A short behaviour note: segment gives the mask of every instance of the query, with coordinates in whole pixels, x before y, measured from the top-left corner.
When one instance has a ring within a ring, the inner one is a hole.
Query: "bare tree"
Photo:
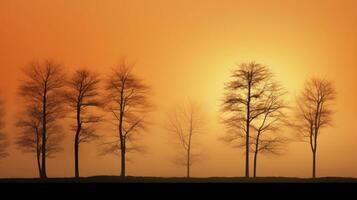
[[[6,151],[9,143],[8,143],[6,135],[3,131],[2,129],[3,129],[5,124],[3,119],[5,114],[5,110],[4,103],[2,99],[0,99],[0,158],[3,158],[9,155],[8,154]]]
[[[255,133],[252,137],[252,146],[251,150],[254,154],[253,176],[256,177],[258,153],[266,153],[279,154],[282,152],[284,145],[287,141],[287,137],[279,135],[279,132],[285,124],[286,118],[286,113],[287,105],[283,98],[285,93],[280,85],[275,82],[273,82],[267,86],[262,99],[264,103],[263,110],[263,114],[258,117],[251,126]]]
[[[123,60],[117,68],[113,70],[111,77],[107,81],[106,88],[108,95],[106,104],[107,110],[113,114],[118,133],[117,135],[118,139],[110,144],[109,148],[105,152],[107,153],[120,151],[121,155],[121,176],[125,178],[126,170],[126,152],[132,150],[139,150],[137,146],[133,145],[132,141],[135,139],[136,135],[145,129],[147,124],[146,115],[150,109],[151,105],[148,100],[148,96],[149,88],[141,80],[134,76],[131,70],[132,68]],[[131,146],[128,148],[128,142],[131,142]]]
[[[39,110],[38,111],[36,107],[29,107],[23,114],[21,119],[17,121],[16,126],[21,128],[23,130],[22,131],[21,135],[17,138],[16,142],[17,146],[25,152],[35,152],[36,154],[37,165],[39,173],[40,178],[41,176],[41,159],[40,161],[41,153],[41,136],[42,138],[41,129],[41,114]]]
[[[47,60],[43,63],[35,62],[31,63],[24,69],[24,73],[27,79],[23,81],[20,87],[20,95],[24,97],[27,103],[27,108],[34,109],[34,113],[39,112],[39,116],[36,114],[35,118],[41,120],[40,127],[41,125],[41,178],[47,178],[46,167],[47,147],[48,147],[47,143],[49,136],[48,132],[52,129],[52,131],[57,130],[52,127],[58,127],[56,123],[59,119],[64,117],[63,100],[63,95],[62,91],[65,81],[65,76],[62,70],[62,66],[52,61]],[[30,117],[32,120],[31,113]]]
[[[182,107],[179,107],[171,113],[168,117],[168,123],[167,130],[175,136],[175,140],[178,141],[178,144],[182,153],[180,156],[178,164],[183,164],[186,168],[186,175],[188,179],[190,176],[190,168],[195,160],[194,158],[198,156],[198,153],[193,153],[194,147],[195,142],[200,133],[202,133],[203,129],[203,124],[204,124],[202,112],[198,106],[199,105],[192,102],[188,103]]]
[[[41,111],[38,106],[33,106],[29,105],[27,109],[22,113],[21,118],[16,122],[16,126],[21,129],[21,133],[16,140],[16,145],[25,153],[35,153],[39,175],[41,177],[42,168],[41,166],[42,144],[42,124]],[[56,153],[62,150],[60,143],[63,139],[64,134],[62,128],[58,125],[54,123],[48,123],[47,126],[46,152],[46,157],[53,158]]]
[[[316,154],[317,150],[318,136],[321,132],[321,129],[331,125],[333,111],[331,107],[334,102],[336,98],[336,91],[334,87],[332,82],[325,80],[317,78],[312,78],[306,82],[305,86],[299,97],[297,99],[298,108],[297,121],[297,125],[300,129],[301,135],[309,141],[312,153],[312,160],[313,164],[312,169],[312,177],[315,178],[316,176]]]
[[[102,117],[94,112],[93,113],[93,109],[102,107],[102,103],[99,97],[99,85],[100,81],[98,75],[86,69],[80,69],[75,72],[72,77],[68,82],[69,89],[66,93],[66,98],[71,110],[75,111],[76,124],[72,126],[74,132],[75,130],[74,147],[75,169],[75,177],[78,178],[79,176],[79,144],[89,142],[98,138],[99,136],[96,131],[96,125],[101,121]]]
[[[234,141],[237,139],[245,138],[244,148],[245,146],[245,176],[249,178],[249,162],[250,140],[250,131],[251,123],[265,112],[264,107],[264,101],[262,101],[268,83],[272,76],[270,72],[266,66],[253,62],[249,63],[243,63],[239,65],[237,69],[233,70],[231,77],[233,79],[227,83],[226,82],[225,89],[226,91],[222,106],[223,120],[228,129],[228,133],[232,132],[237,133],[235,137],[229,139],[228,141]],[[243,147],[240,144],[239,147]]]

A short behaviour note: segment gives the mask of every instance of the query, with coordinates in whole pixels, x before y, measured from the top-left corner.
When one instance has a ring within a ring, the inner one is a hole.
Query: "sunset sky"
[[[253,61],[269,66],[276,78],[288,91],[287,99],[294,105],[294,100],[306,80],[312,76],[324,78],[334,81],[337,92],[333,127],[322,130],[317,151],[317,176],[340,176],[357,177],[357,129],[355,125],[357,109],[357,58],[357,1],[351,0],[158,0],[0,0],[0,91],[6,102],[6,132],[12,144],[9,149],[10,156],[0,161],[0,177],[38,177],[34,154],[24,154],[15,147],[14,142],[19,133],[14,124],[23,106],[17,92],[22,77],[21,70],[30,61],[50,58],[64,65],[69,73],[79,67],[87,67],[101,73],[103,79],[117,65],[123,56],[135,64],[134,72],[152,88],[151,99],[155,106],[150,118],[152,123],[140,142],[146,147],[146,154],[129,154],[130,160],[127,167],[127,174],[137,176],[185,176],[185,168],[175,165],[172,161],[177,150],[170,142],[169,133],[164,129],[167,112],[174,106],[188,99],[200,102],[207,116],[206,132],[200,137],[199,146],[203,154],[202,161],[192,166],[192,176],[202,177],[213,176],[244,176],[244,150],[234,148],[218,139],[226,133],[219,119],[221,101],[224,91],[224,83],[229,80],[230,72],[237,63]],[[308,143],[291,142],[283,156],[261,155],[258,162],[257,176],[288,176],[311,177],[311,151]],[[98,142],[82,144],[80,148],[80,164],[81,176],[120,174],[120,156],[99,156]],[[48,161],[47,173],[49,177],[73,176],[73,133],[65,123],[66,138],[63,144],[64,151]],[[102,135],[116,134],[110,126],[101,131]],[[292,135],[291,130],[287,129],[285,134]]]

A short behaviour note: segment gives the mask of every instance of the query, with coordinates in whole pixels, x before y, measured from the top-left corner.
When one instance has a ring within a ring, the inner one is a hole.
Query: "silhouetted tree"
[[[65,76],[62,70],[62,66],[52,61],[46,60],[44,63],[32,62],[24,69],[24,73],[27,79],[22,81],[20,88],[20,95],[24,97],[28,106],[27,107],[36,110],[33,112],[39,112],[41,116],[37,116],[35,122],[40,117],[41,135],[41,178],[47,178],[46,170],[47,142],[49,135],[49,127],[57,127],[56,123],[60,118],[64,117],[64,111],[63,107],[64,103],[62,89],[65,83]]]
[[[34,152],[36,153],[37,165],[39,173],[40,178],[41,176],[41,159],[40,161],[41,153],[41,136],[42,138],[41,129],[41,112],[34,107],[32,108],[28,108],[24,114],[22,115],[22,119],[18,121],[17,120],[16,126],[21,128],[22,130],[21,136],[17,138],[16,142],[17,146],[25,152]],[[47,148],[47,152],[48,154],[48,150]]]
[[[202,112],[198,106],[198,105],[192,102],[188,103],[182,107],[179,107],[171,113],[168,117],[168,125],[167,130],[174,134],[176,140],[177,140],[181,150],[182,150],[182,155],[180,156],[178,164],[184,164],[186,167],[186,176],[190,178],[190,168],[194,161],[194,158],[199,155],[193,152],[195,144],[194,141],[196,141],[197,137],[203,130],[203,124],[204,124]]]
[[[3,119],[5,114],[5,109],[3,100],[0,97],[0,158],[3,158],[9,155],[8,154],[6,151],[9,143],[8,143],[6,135],[3,131],[2,129],[3,129],[5,124]]]
[[[124,59],[117,68],[113,70],[111,77],[107,80],[106,89],[108,93],[108,96],[106,104],[107,110],[113,114],[118,133],[117,135],[118,139],[109,145],[111,146],[105,150],[105,153],[121,151],[121,176],[125,178],[126,170],[126,152],[132,150],[139,150],[138,146],[134,146],[132,142],[136,135],[146,127],[146,116],[151,106],[148,100],[148,94],[149,88],[141,80],[134,76],[131,70],[131,67],[127,65]],[[131,142],[131,146],[129,148],[127,142]]]
[[[312,177],[315,178],[316,176],[316,154],[317,150],[318,136],[321,132],[321,129],[331,125],[333,112],[331,107],[334,102],[336,98],[336,92],[332,82],[325,80],[317,78],[312,78],[306,82],[305,86],[299,97],[297,99],[298,109],[297,120],[297,124],[300,129],[302,136],[307,138],[310,144],[311,149],[312,153]]]
[[[239,64],[237,69],[233,70],[231,76],[232,80],[225,84],[226,93],[223,101],[222,110],[224,119],[223,121],[229,130],[228,132],[232,131],[237,134],[235,138],[231,138],[230,142],[241,138],[245,139],[245,169],[245,176],[249,178],[249,166],[250,132],[251,123],[265,112],[263,99],[266,88],[272,76],[270,72],[266,66],[253,62],[248,63]]]
[[[21,132],[20,136],[16,139],[16,143],[19,149],[26,153],[35,153],[39,175],[41,177],[42,168],[41,166],[42,144],[42,113],[38,106],[28,105],[27,109],[22,113],[21,118],[16,122],[16,126],[20,128]],[[62,150],[60,143],[63,139],[63,132],[62,127],[54,123],[47,123],[46,155],[47,158],[53,158],[56,153]]]
[[[72,126],[73,130],[75,133],[74,143],[75,173],[75,177],[79,178],[79,144],[85,142],[89,142],[98,138],[99,136],[96,132],[96,125],[101,121],[102,117],[94,112],[93,113],[93,109],[102,107],[102,104],[99,95],[99,85],[100,81],[98,75],[86,69],[80,69],[75,72],[72,77],[68,82],[69,89],[66,93],[66,98],[71,110],[75,111],[76,124]]]
[[[251,128],[254,130],[255,134],[252,138],[252,146],[251,150],[254,154],[253,175],[256,178],[258,152],[265,153],[280,154],[282,150],[283,146],[287,141],[287,138],[280,135],[279,132],[284,125],[286,116],[285,114],[287,106],[283,99],[285,93],[281,87],[276,82],[272,82],[266,86],[264,94],[262,98],[262,102],[264,102],[263,109],[263,114],[261,115],[252,123]]]

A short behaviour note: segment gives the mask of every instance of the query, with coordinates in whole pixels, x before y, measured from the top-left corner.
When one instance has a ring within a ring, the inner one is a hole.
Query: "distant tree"
[[[20,95],[26,100],[27,108],[33,110],[33,112],[28,113],[27,117],[31,119],[36,118],[33,121],[41,120],[40,126],[41,140],[41,178],[47,178],[46,169],[47,146],[48,148],[47,142],[50,136],[49,131],[57,130],[53,127],[57,127],[58,120],[64,117],[65,111],[63,106],[64,104],[63,94],[62,90],[65,84],[65,76],[62,69],[62,66],[52,61],[46,60],[44,63],[32,62],[24,69],[24,72],[26,79],[21,82],[20,91]],[[35,117],[30,116],[35,114]],[[30,120],[31,124],[32,120]],[[52,141],[56,143],[58,142]]]
[[[264,102],[263,107],[263,114],[258,117],[251,126],[255,133],[252,137],[252,146],[251,150],[254,154],[253,176],[256,177],[258,153],[266,153],[279,154],[282,152],[283,148],[287,141],[287,137],[281,135],[279,132],[285,124],[286,118],[286,113],[287,105],[283,99],[285,93],[280,85],[275,82],[271,82],[273,83],[267,85],[263,97],[262,102]]]
[[[4,120],[5,110],[4,103],[2,99],[0,97],[0,158],[4,158],[4,157],[8,156],[7,149],[9,143],[8,143],[6,135],[3,131],[2,129],[3,129],[5,124],[3,118]]]
[[[101,121],[102,117],[95,112],[94,113],[92,109],[99,108],[103,105],[100,99],[99,86],[100,81],[98,75],[86,69],[80,69],[75,72],[72,77],[68,82],[68,86],[69,88],[65,95],[70,108],[75,112],[76,124],[72,126],[74,132],[75,130],[74,139],[74,147],[75,169],[75,177],[78,178],[79,176],[79,144],[89,142],[98,138],[99,136],[96,131],[96,125]]]
[[[183,164],[186,168],[186,176],[190,178],[190,169],[195,159],[199,154],[193,152],[195,146],[195,142],[198,138],[199,134],[202,133],[204,124],[202,111],[199,109],[198,104],[192,103],[194,102],[190,102],[182,107],[181,106],[174,110],[168,117],[168,124],[167,128],[169,132],[175,136],[175,140],[177,141],[180,148],[180,152],[181,154],[179,158],[178,164]]]
[[[311,149],[312,153],[312,177],[315,178],[316,176],[316,154],[317,150],[318,136],[321,132],[322,129],[332,124],[332,117],[333,111],[331,107],[334,102],[336,98],[336,91],[334,87],[332,82],[325,80],[317,78],[312,78],[306,82],[305,86],[299,97],[297,99],[298,108],[297,109],[297,125],[300,131],[302,137],[307,138],[310,144]]]
[[[249,164],[250,140],[251,137],[250,130],[252,122],[265,113],[264,104],[266,103],[263,101],[267,86],[272,77],[271,73],[266,66],[253,62],[249,63],[243,63],[238,65],[237,69],[233,70],[231,76],[232,80],[225,84],[225,89],[226,93],[222,104],[223,120],[228,129],[228,133],[232,132],[236,133],[236,137],[228,139],[230,142],[241,139],[245,139],[245,145],[240,147],[245,147],[245,176],[249,178]]]
[[[134,145],[133,141],[138,134],[146,128],[147,123],[146,116],[151,107],[151,105],[148,100],[149,91],[149,87],[144,84],[141,80],[134,76],[131,70],[132,68],[123,60],[118,67],[114,69],[110,77],[107,81],[106,90],[108,94],[106,104],[107,111],[113,114],[118,133],[117,135],[118,139],[112,143],[108,143],[110,147],[105,150],[105,153],[114,153],[119,150],[121,154],[121,176],[125,178],[126,172],[126,152],[132,150],[139,150],[140,148]],[[127,146],[129,141],[131,143],[130,147]]]

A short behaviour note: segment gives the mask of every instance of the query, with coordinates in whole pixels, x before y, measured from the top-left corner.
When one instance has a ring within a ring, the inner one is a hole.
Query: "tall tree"
[[[2,129],[3,129],[5,124],[4,122],[5,108],[3,100],[0,97],[0,158],[4,158],[4,157],[8,156],[7,149],[9,143],[8,143],[6,135],[3,131]]]
[[[111,76],[107,81],[106,88],[108,95],[106,104],[107,110],[113,114],[118,133],[117,136],[118,138],[105,152],[115,152],[120,149],[121,157],[121,176],[125,178],[126,172],[126,152],[129,150],[133,150],[138,149],[134,146],[127,147],[128,142],[132,142],[136,135],[146,127],[146,115],[150,109],[151,105],[148,100],[149,88],[139,79],[133,74],[130,66],[123,60],[118,67],[114,69]]]
[[[305,86],[303,90],[297,100],[298,107],[297,118],[298,127],[300,127],[301,135],[302,136],[308,139],[312,153],[312,177],[315,178],[316,176],[316,156],[318,140],[318,137],[322,129],[332,124],[332,117],[333,111],[331,107],[334,102],[336,98],[336,91],[333,85],[333,83],[327,80],[316,78],[312,78],[306,82]]]
[[[72,126],[74,133],[75,131],[74,138],[75,177],[78,178],[79,176],[79,144],[89,142],[98,138],[99,136],[96,132],[96,125],[101,121],[102,117],[95,112],[94,108],[100,108],[102,105],[99,95],[99,85],[100,81],[98,75],[86,69],[80,69],[75,72],[72,77],[68,82],[69,89],[66,93],[66,98],[68,103],[71,110],[75,111],[76,124]]]
[[[195,141],[199,138],[197,138],[201,132],[202,134],[204,124],[202,112],[198,106],[199,105],[192,102],[190,102],[185,105],[181,107],[181,106],[174,110],[168,117],[168,125],[167,129],[175,136],[175,140],[178,141],[178,144],[182,153],[179,158],[178,164],[184,164],[186,167],[186,177],[190,177],[190,168],[195,160],[194,158],[199,154],[194,152]]]
[[[38,112],[40,112],[41,126],[41,178],[47,178],[46,169],[47,142],[48,136],[48,128],[51,126],[55,126],[56,122],[61,118],[64,117],[63,100],[63,95],[62,90],[64,86],[65,82],[65,76],[62,69],[62,66],[50,60],[47,60],[42,63],[36,62],[30,63],[24,70],[24,72],[26,79],[22,81],[20,88],[20,95],[25,98],[29,108],[35,107]]]
[[[280,154],[283,149],[284,145],[288,141],[286,137],[281,135],[279,131],[281,130],[285,123],[286,119],[286,113],[287,105],[283,98],[285,93],[280,85],[276,82],[271,82],[273,83],[268,84],[264,93],[263,97],[262,102],[264,102],[263,110],[263,114],[256,119],[251,126],[255,133],[252,137],[252,146],[251,151],[254,153],[253,176],[256,177],[258,155],[261,151],[261,153],[265,153]]]
[[[224,121],[223,121],[229,130],[234,130],[234,132],[239,133],[239,140],[242,136],[245,140],[245,176],[249,178],[249,168],[250,136],[250,128],[252,122],[264,113],[264,102],[262,101],[268,83],[272,76],[270,72],[266,66],[253,62],[248,63],[243,63],[237,66],[237,69],[233,70],[231,76],[232,80],[226,83],[225,88],[226,93],[223,102],[222,109]]]

